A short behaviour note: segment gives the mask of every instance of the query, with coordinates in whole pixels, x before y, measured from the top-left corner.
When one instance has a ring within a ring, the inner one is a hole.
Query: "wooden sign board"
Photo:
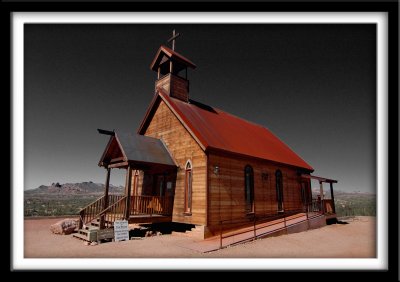
[[[129,232],[128,221],[124,220],[118,220],[114,222],[114,240],[116,241],[129,240]]]
[[[108,228],[106,229],[102,229],[97,231],[97,241],[98,241],[105,239],[113,239],[114,237],[114,230],[112,228]]]

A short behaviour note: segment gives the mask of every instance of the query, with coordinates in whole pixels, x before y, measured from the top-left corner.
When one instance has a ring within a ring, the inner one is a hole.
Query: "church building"
[[[188,69],[196,70],[196,64],[175,50],[175,33],[172,39],[172,48],[161,46],[156,53],[150,67],[156,74],[154,93],[148,93],[154,96],[141,123],[136,132],[123,132],[102,130],[98,132],[109,135],[109,141],[100,159],[99,166],[104,167],[107,173],[105,195],[81,211],[80,228],[97,219],[100,223],[100,229],[111,227],[115,220],[125,219],[132,223],[172,222],[195,225],[201,232],[202,238],[218,235],[221,230],[233,230],[253,224],[255,218],[260,219],[277,218],[302,213],[314,212],[330,218],[335,217],[335,210],[332,185],[338,181],[311,175],[314,169],[287,145],[264,126],[253,123],[219,109],[190,98],[190,85],[188,77]],[[120,196],[108,194],[110,174],[114,168],[126,169],[126,181],[125,194]],[[310,181],[314,179],[320,183],[320,194],[313,199]],[[323,191],[323,183],[330,183],[330,190],[328,198]]]

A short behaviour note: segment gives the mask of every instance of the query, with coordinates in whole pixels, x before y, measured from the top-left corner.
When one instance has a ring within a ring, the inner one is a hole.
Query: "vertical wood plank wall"
[[[295,168],[284,166],[280,166],[267,161],[261,161],[222,154],[210,153],[208,156],[209,165],[208,172],[209,181],[208,214],[208,226],[211,232],[218,225],[220,220],[229,220],[242,218],[246,219],[245,202],[244,177],[244,169],[246,165],[252,166],[254,173],[254,194],[255,214],[261,216],[267,214],[276,213],[278,208],[276,194],[275,173],[277,169],[281,170],[283,177],[284,210],[300,209],[302,207],[301,188],[301,181]],[[214,175],[214,167],[219,165],[219,175]],[[262,173],[268,174],[267,179],[262,179]]]
[[[207,156],[185,128],[163,101],[161,101],[144,135],[156,138],[162,139],[166,145],[169,151],[179,166],[176,179],[174,206],[173,210],[172,221],[193,224],[206,225],[206,210],[207,204],[206,189],[207,175],[206,177],[207,167]],[[192,189],[192,215],[184,215],[184,196],[185,174],[185,165],[188,160],[191,160],[193,168],[192,169],[193,176]]]

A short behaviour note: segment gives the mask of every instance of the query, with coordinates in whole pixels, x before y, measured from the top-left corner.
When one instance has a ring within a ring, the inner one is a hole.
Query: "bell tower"
[[[183,101],[188,102],[189,98],[189,84],[187,68],[195,69],[196,65],[182,55],[175,51],[175,40],[180,34],[176,34],[174,29],[173,36],[167,41],[172,43],[172,49],[162,45],[159,49],[151,64],[150,68],[157,73],[157,79],[155,83],[155,90],[162,88],[169,96]]]

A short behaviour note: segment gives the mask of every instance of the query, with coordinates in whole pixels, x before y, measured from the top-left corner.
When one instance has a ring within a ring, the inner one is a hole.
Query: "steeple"
[[[195,69],[196,65],[173,49],[175,49],[175,40],[180,34],[176,34],[174,29],[173,36],[167,41],[172,43],[172,49],[162,45],[159,49],[151,64],[150,68],[157,73],[157,79],[155,83],[155,90],[162,88],[166,93],[172,97],[188,102],[189,98],[189,81],[187,75],[187,68]]]

